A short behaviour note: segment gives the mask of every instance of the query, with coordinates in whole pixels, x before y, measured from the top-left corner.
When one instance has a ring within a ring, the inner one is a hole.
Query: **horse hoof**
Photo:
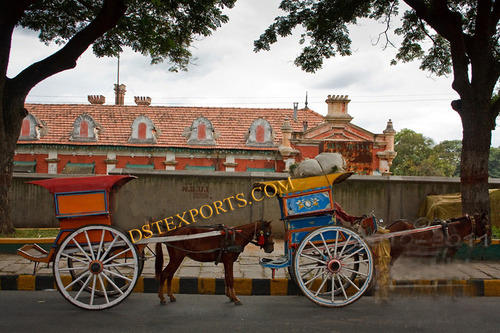
[[[234,305],[242,305],[242,302],[239,300],[235,301],[234,300]]]
[[[171,297],[170,300],[170,302],[176,302],[176,298],[175,297]]]
[[[166,301],[164,300],[160,300],[160,304],[162,305],[166,305]]]

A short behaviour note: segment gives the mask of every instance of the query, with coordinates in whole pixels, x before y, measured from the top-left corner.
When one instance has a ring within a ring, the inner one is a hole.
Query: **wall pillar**
[[[110,174],[108,173],[115,168],[116,168],[117,161],[116,157],[116,153],[110,152],[107,154],[107,158],[104,162],[106,163],[106,174]]]
[[[46,158],[46,162],[48,163],[48,174],[57,174],[58,164],[59,161],[57,151],[49,151],[48,156],[48,158]]]
[[[175,159],[175,152],[170,152],[170,151],[166,153],[166,158],[164,162],[165,166],[165,170],[175,170],[177,162]]]
[[[226,155],[226,160],[223,164],[225,167],[225,171],[228,172],[235,172],[235,168],[237,165],[237,163],[235,163],[235,159],[234,156],[228,155],[227,157]]]

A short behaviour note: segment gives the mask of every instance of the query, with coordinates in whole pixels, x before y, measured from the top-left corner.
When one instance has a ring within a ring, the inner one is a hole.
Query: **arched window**
[[[140,122],[138,126],[138,139],[143,140],[147,139],[146,138],[147,126],[145,122]]]
[[[205,140],[206,138],[206,124],[202,123],[201,122],[198,126],[197,135],[198,140]]]
[[[75,121],[73,125],[73,130],[69,140],[74,141],[82,141],[86,142],[93,141],[97,141],[98,137],[97,136],[98,131],[100,128],[99,126],[90,115],[86,114],[81,114],[83,115],[78,116]]]
[[[42,128],[44,128],[44,123],[39,121],[38,120],[34,115],[30,114],[29,114],[23,119],[19,139],[20,140],[38,140],[40,137],[41,133],[40,133]]]
[[[80,131],[79,135],[81,138],[85,138],[89,137],[89,125],[87,121],[85,120],[83,120],[80,124]]]
[[[206,118],[201,116],[195,119],[190,127],[186,128],[183,135],[188,139],[187,142],[188,144],[197,145],[214,145],[216,144],[215,140],[217,136],[215,132],[214,128],[211,122]]]
[[[257,118],[251,125],[248,131],[246,144],[250,146],[271,146],[275,143],[273,141],[274,139],[274,134],[272,128],[267,120],[261,118]]]
[[[26,116],[23,120],[22,124],[21,135],[23,137],[28,137],[30,136],[31,128],[31,123],[29,118],[27,117]]]
[[[263,125],[258,125],[256,128],[256,142],[259,143],[264,143],[265,141],[265,129]]]
[[[140,115],[133,122],[131,127],[132,131],[131,136],[129,139],[129,143],[157,143],[157,138],[158,132],[153,123],[148,117],[144,115]]]

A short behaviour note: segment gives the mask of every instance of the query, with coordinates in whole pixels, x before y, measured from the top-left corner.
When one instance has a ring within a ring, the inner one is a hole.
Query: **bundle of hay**
[[[296,165],[296,167],[290,169],[290,175],[294,178],[300,178],[307,177],[316,176],[338,172],[345,172],[346,163],[341,154],[337,153],[321,153],[313,159],[308,159],[303,161]]]

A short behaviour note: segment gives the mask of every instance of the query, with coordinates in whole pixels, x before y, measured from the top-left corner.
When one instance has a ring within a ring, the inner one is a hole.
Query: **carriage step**
[[[284,256],[276,258],[270,259],[272,258],[261,258],[259,264],[264,267],[271,268],[283,268],[289,266],[289,261],[288,257]]]
[[[37,244],[26,244],[19,249],[18,248],[17,253],[27,259],[36,262],[48,262],[49,260],[49,253],[44,249]]]

